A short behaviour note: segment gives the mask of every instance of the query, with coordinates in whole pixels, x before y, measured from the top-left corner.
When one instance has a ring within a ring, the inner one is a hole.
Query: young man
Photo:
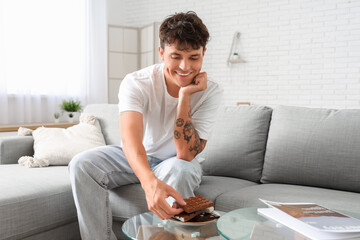
[[[75,156],[69,166],[70,174],[82,239],[116,239],[112,229],[112,217],[110,205],[108,198],[108,190],[128,184],[135,183],[140,183],[144,191],[149,210],[162,219],[167,219],[183,210],[172,207],[174,200],[180,205],[185,205],[183,198],[194,196],[194,190],[199,187],[202,175],[201,167],[195,156],[204,149],[221,100],[222,92],[217,84],[207,79],[206,72],[201,72],[203,58],[206,51],[205,47],[209,37],[208,30],[199,17],[193,12],[174,14],[163,21],[160,27],[160,44],[159,51],[163,64],[157,64],[127,75],[120,86],[119,95],[119,119],[122,142],[121,146],[108,146],[97,148]]]

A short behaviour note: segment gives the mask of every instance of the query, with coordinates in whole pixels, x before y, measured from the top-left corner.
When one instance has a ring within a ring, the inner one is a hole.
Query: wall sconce
[[[245,62],[240,55],[240,32],[235,32],[233,39],[232,44],[229,55],[227,60],[227,64],[229,65],[233,63],[245,63]]]

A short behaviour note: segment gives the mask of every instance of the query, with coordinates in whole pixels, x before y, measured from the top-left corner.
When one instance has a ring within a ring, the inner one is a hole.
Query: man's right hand
[[[184,210],[180,208],[172,208],[165,199],[170,196],[174,198],[178,204],[182,205],[186,205],[186,204],[182,197],[180,193],[179,193],[173,188],[165,183],[154,176],[154,177],[141,184],[145,192],[147,202],[149,210],[158,216],[162,220],[171,218],[173,216],[182,212]]]
[[[165,199],[171,195],[181,206],[186,204],[180,194],[170,186],[158,179],[154,174],[150,168],[145,149],[142,143],[143,133],[143,118],[141,113],[132,111],[121,113],[119,118],[121,134],[123,145],[123,150],[128,161],[131,167],[140,181],[143,189],[144,189],[149,210],[156,214],[160,219],[167,219],[183,211],[182,209],[171,208]]]

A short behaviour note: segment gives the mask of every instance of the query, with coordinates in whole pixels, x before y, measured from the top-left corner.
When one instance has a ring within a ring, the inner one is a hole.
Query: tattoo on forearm
[[[195,151],[196,153],[196,155],[201,152],[202,148],[202,142],[196,135],[194,145],[192,146],[190,146],[189,150],[191,151]]]
[[[175,129],[174,134],[175,139],[180,139],[181,135],[182,134],[178,131],[176,130]]]
[[[200,140],[201,142],[201,149],[204,149],[205,147],[206,141],[202,140]]]
[[[191,121],[187,121],[184,126],[183,130],[184,138],[187,142],[188,144],[190,140],[193,135],[194,135],[195,131],[194,127],[193,126]]]
[[[176,126],[179,127],[183,126],[184,122],[185,121],[181,118],[178,118],[176,121]]]
[[[204,148],[205,144],[206,141],[201,140],[193,125],[191,120],[187,121],[186,121],[185,125],[184,125],[184,120],[180,118],[179,117],[176,121],[176,126],[181,127],[179,126],[184,126],[183,129],[183,132],[184,138],[187,142],[189,145],[189,143],[193,136],[194,136],[194,140],[193,144],[189,147],[189,151],[195,151],[195,155],[199,154],[202,150]],[[175,139],[180,139],[181,135],[181,133],[175,129],[174,134]]]
[[[188,117],[191,118],[191,111],[188,112]]]

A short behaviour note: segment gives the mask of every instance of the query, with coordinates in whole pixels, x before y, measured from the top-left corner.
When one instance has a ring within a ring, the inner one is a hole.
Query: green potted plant
[[[63,100],[62,105],[61,103],[60,108],[68,113],[69,121],[72,122],[74,121],[74,117],[75,113],[80,111],[82,110],[82,106],[80,101],[71,99],[69,100]]]
[[[56,112],[55,114],[54,112],[55,123],[58,123],[59,122],[60,114],[61,113]]]

